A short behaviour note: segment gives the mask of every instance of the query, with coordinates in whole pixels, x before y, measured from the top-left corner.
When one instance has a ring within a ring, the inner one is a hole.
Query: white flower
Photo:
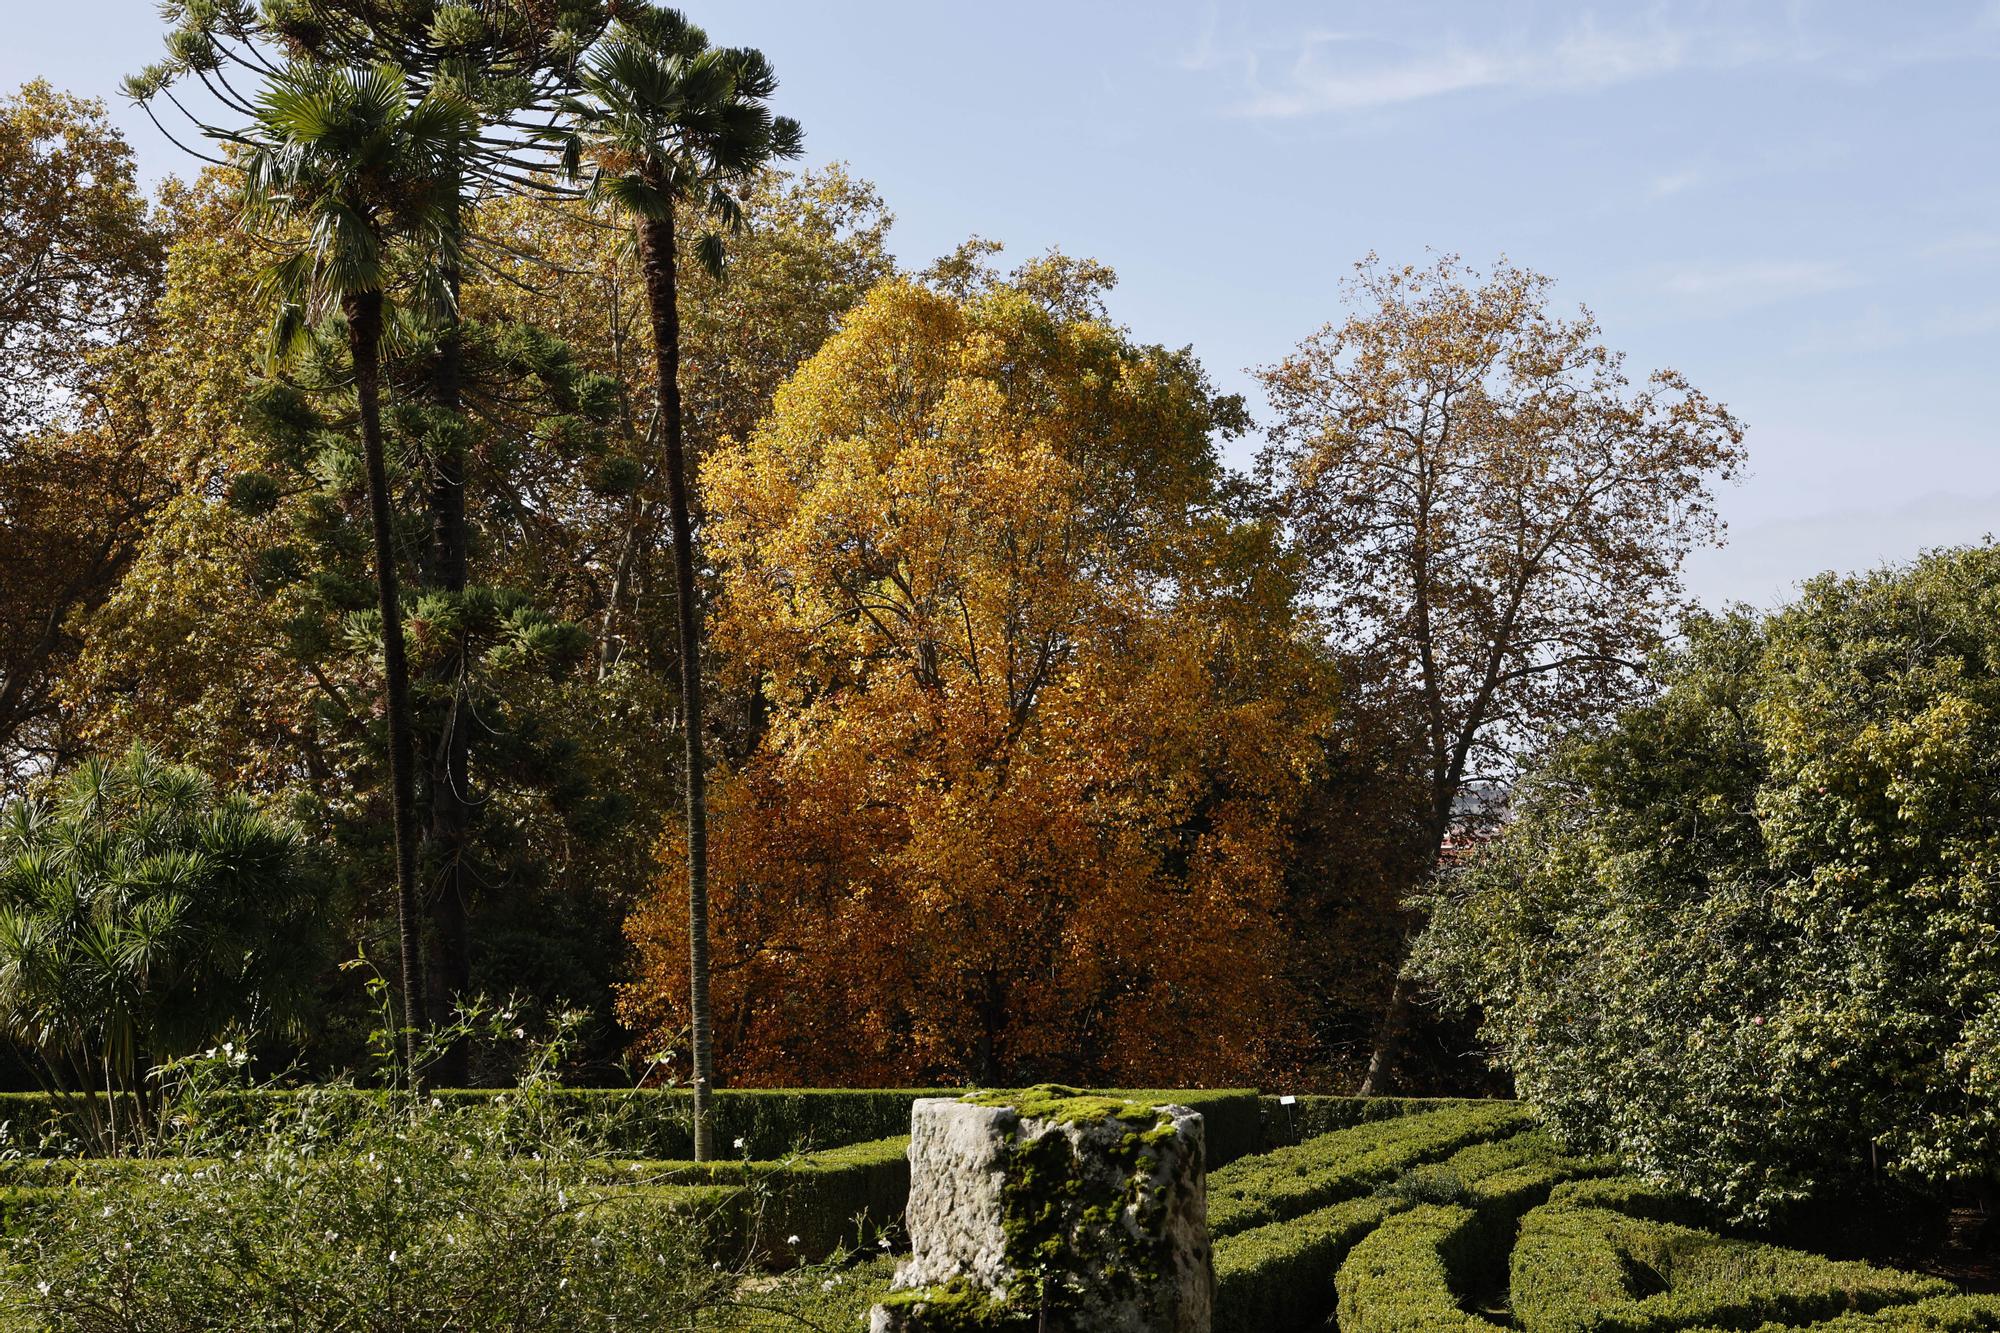
[[[741,1137],[736,1137],[733,1142],[735,1149],[740,1150],[744,1149],[746,1145],[745,1139]]]
[[[878,1239],[878,1247],[886,1251],[891,1248],[891,1241],[885,1236]]]
[[[51,1284],[48,1280],[43,1280],[38,1283],[38,1290],[40,1294],[45,1297],[51,1292]]]
[[[391,1250],[388,1255],[388,1261],[392,1266],[398,1262],[398,1252],[395,1250]]]
[[[797,1247],[800,1243],[801,1239],[799,1235],[794,1234],[787,1237],[787,1243],[792,1246]]]
[[[835,1286],[835,1282],[832,1278],[822,1282],[821,1286],[823,1291],[832,1291]]]

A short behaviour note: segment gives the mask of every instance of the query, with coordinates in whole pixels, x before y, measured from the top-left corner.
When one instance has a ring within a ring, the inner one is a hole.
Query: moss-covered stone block
[[[906,1218],[913,1255],[896,1276],[893,1293],[870,1315],[873,1333],[967,1333],[1022,1329],[1061,1333],[1209,1333],[1215,1282],[1207,1230],[1202,1116],[1186,1108],[1044,1086],[1023,1092],[918,1101],[912,1110],[911,1189]]]

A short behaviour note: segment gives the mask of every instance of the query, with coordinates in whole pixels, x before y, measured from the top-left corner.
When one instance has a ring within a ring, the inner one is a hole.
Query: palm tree
[[[129,93],[145,107],[180,81],[199,81],[208,103],[252,119],[255,106],[235,92],[230,72],[261,79],[288,54],[320,65],[370,68],[385,61],[405,72],[412,89],[448,88],[471,103],[480,118],[480,132],[463,140],[458,207],[448,216],[454,239],[468,239],[470,201],[477,192],[550,191],[545,148],[527,131],[547,123],[559,98],[571,91],[577,61],[605,29],[619,0],[565,0],[558,4],[383,4],[376,0],[313,0],[309,6],[233,3],[180,4],[167,41],[168,59],[126,82]],[[467,915],[474,810],[471,706],[463,695],[466,661],[461,654],[437,656],[428,683],[448,697],[433,744],[417,744],[419,815],[427,804],[430,818],[417,855],[430,898],[432,955],[427,969],[431,1021],[442,1025],[469,986],[471,948]],[[433,538],[415,570],[418,588],[460,598],[468,592],[472,527],[467,518],[469,451],[457,431],[441,431],[436,438],[427,498]],[[454,304],[445,308],[428,361],[429,394],[438,407],[454,416],[465,414],[463,334]],[[453,1041],[432,1066],[441,1080],[465,1080],[467,1044]],[[201,123],[205,136],[229,143],[235,132]],[[456,291],[457,270],[447,269],[443,281]]]
[[[405,1051],[413,1086],[418,1079],[417,1053],[419,905],[409,684],[380,410],[382,349],[391,293],[433,315],[451,303],[448,274],[457,268],[459,165],[477,128],[476,115],[460,96],[434,87],[414,99],[402,70],[386,65],[361,70],[296,63],[277,72],[257,102],[247,141],[243,195],[246,216],[287,251],[261,275],[261,288],[277,307],[271,338],[275,357],[297,345],[311,324],[339,314],[345,321],[368,483],[384,665],[395,848]]]
[[[720,225],[696,241],[697,255],[720,278],[725,254],[721,231],[742,227],[741,190],[776,160],[798,156],[803,142],[798,122],[771,114],[767,103],[777,84],[767,59],[754,49],[711,48],[704,32],[673,10],[642,4],[628,7],[581,73],[582,94],[564,101],[568,126],[558,134],[570,178],[587,178],[590,196],[630,218],[650,309],[676,577],[684,745],[690,926],[694,1133],[697,1161],[714,1156],[708,1105],[712,1084],[710,1029],[705,764],[702,739],[701,633],[679,383],[677,209],[697,211]]]
[[[51,1093],[77,1111],[76,1121],[116,1148],[120,1104],[134,1108],[141,1128],[150,1116],[147,1073],[157,1062],[196,1051],[256,1015],[291,1022],[302,1010],[319,967],[323,896],[299,830],[259,812],[246,795],[219,792],[196,771],[163,763],[137,747],[116,763],[93,759],[75,768],[38,800],[15,803],[0,814],[0,1027],[32,1055]],[[99,1091],[106,1094],[102,1121],[93,1111]]]

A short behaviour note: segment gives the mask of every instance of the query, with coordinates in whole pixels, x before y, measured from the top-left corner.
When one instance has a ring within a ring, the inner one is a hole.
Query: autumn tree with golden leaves
[[[0,794],[11,794],[17,780],[75,757],[74,737],[60,705],[57,677],[78,650],[78,621],[105,598],[130,560],[148,514],[160,498],[158,478],[140,455],[144,403],[129,393],[130,358],[122,352],[143,334],[162,279],[161,237],[136,181],[129,148],[107,119],[103,104],[70,97],[35,81],[0,103]]]
[[[703,473],[712,548],[723,574],[715,634],[734,671],[761,684],[770,719],[761,746],[717,787],[714,830],[714,991],[721,1070],[737,1082],[890,1084],[965,1078],[997,1083],[1042,1077],[1213,1083],[1273,1067],[1298,1033],[1282,919],[1289,830],[1326,736],[1329,683],[1295,607],[1296,586],[1270,524],[1254,517],[1215,456],[1215,436],[1243,428],[1240,405],[1214,394],[1188,353],[1136,345],[1102,315],[1102,269],[1053,256],[961,297],[905,282],[885,283],[780,393],[772,416],[749,440],[720,449]],[[640,965],[623,1007],[648,1052],[685,1028],[686,909],[680,877],[667,870],[629,927]]]
[[[1688,552],[1719,537],[1710,488],[1742,466],[1742,425],[1674,370],[1657,370],[1635,385],[1587,309],[1567,318],[1550,310],[1550,278],[1502,262],[1484,274],[1447,255],[1424,267],[1362,262],[1348,288],[1358,313],[1315,334],[1263,377],[1278,417],[1265,463],[1342,646],[1366,661],[1397,696],[1427,762],[1426,834],[1434,860],[1475,793],[1510,776],[1518,760],[1548,737],[1603,716],[1636,686],[1643,659],[1685,603],[1679,571]],[[1386,1091],[1412,997],[1399,976],[1361,1092]]]

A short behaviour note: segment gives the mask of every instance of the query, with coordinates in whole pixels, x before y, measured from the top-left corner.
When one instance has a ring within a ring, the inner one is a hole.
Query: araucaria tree
[[[706,769],[702,730],[701,610],[697,599],[693,520],[679,380],[680,345],[677,208],[690,204],[704,208],[724,229],[741,224],[741,194],[771,163],[798,155],[803,139],[797,122],[772,115],[767,104],[777,84],[767,60],[755,50],[714,48],[679,12],[641,4],[627,9],[581,75],[582,95],[565,103],[570,124],[563,138],[565,164],[571,176],[587,176],[591,196],[630,218],[650,310],[670,525],[673,540],[685,769],[687,874],[689,887],[693,1113],[696,1160],[713,1157],[712,1133],[707,1107],[712,1081],[708,954]],[[723,271],[724,243],[719,229],[698,239],[697,250],[715,275]]]
[[[274,355],[299,347],[314,322],[338,317],[344,326],[368,484],[386,702],[407,1054],[415,1078],[420,906],[417,887],[413,749],[407,661],[381,409],[381,364],[391,296],[429,314],[451,299],[442,277],[453,265],[459,164],[477,121],[465,101],[436,87],[414,101],[402,72],[390,66],[352,71],[301,64],[277,74],[259,101],[249,143],[243,192],[246,217],[283,253],[262,279],[276,311],[271,335]]]
[[[458,188],[438,201],[437,284],[447,297],[402,352],[400,407],[421,407],[428,419],[419,454],[409,459],[410,502],[425,515],[428,540],[409,542],[416,597],[427,601],[438,624],[477,616],[479,604],[509,592],[479,585],[475,576],[484,516],[476,510],[481,463],[507,451],[510,424],[494,421],[495,395],[479,382],[477,336],[462,317],[461,287],[480,262],[474,204],[484,194],[550,194],[545,149],[527,132],[547,125],[556,98],[571,90],[575,63],[609,22],[607,0],[467,5],[448,0],[412,0],[387,6],[374,0],[168,1],[167,59],[127,82],[129,95],[149,104],[177,83],[200,82],[208,102],[248,119],[255,110],[236,90],[231,75],[261,80],[277,65],[364,69],[388,64],[403,72],[412,101],[435,89],[461,99],[477,119],[477,132],[460,137],[449,163]],[[473,953],[468,920],[476,882],[499,878],[479,873],[480,812],[491,808],[490,785],[505,784],[512,775],[475,769],[472,738],[494,730],[478,726],[477,645],[466,635],[440,635],[414,679],[420,872],[430,921],[427,1007],[432,1022],[444,1023],[455,999],[470,989]],[[467,1052],[461,1043],[439,1059],[440,1077],[463,1080]],[[233,129],[203,124],[203,133],[225,143],[240,138]]]
[[[1423,268],[1364,261],[1350,287],[1360,313],[1315,335],[1263,377],[1279,418],[1265,462],[1330,613],[1337,637],[1402,697],[1428,767],[1427,837],[1434,862],[1464,812],[1467,795],[1510,777],[1520,757],[1571,724],[1595,718],[1627,695],[1642,661],[1683,599],[1678,574],[1686,553],[1718,535],[1709,486],[1740,467],[1742,430],[1735,418],[1670,369],[1633,385],[1588,310],[1566,319],[1548,309],[1550,279],[1503,262],[1484,275],[1448,255]],[[1361,1093],[1386,1091],[1412,998],[1399,974]]]

